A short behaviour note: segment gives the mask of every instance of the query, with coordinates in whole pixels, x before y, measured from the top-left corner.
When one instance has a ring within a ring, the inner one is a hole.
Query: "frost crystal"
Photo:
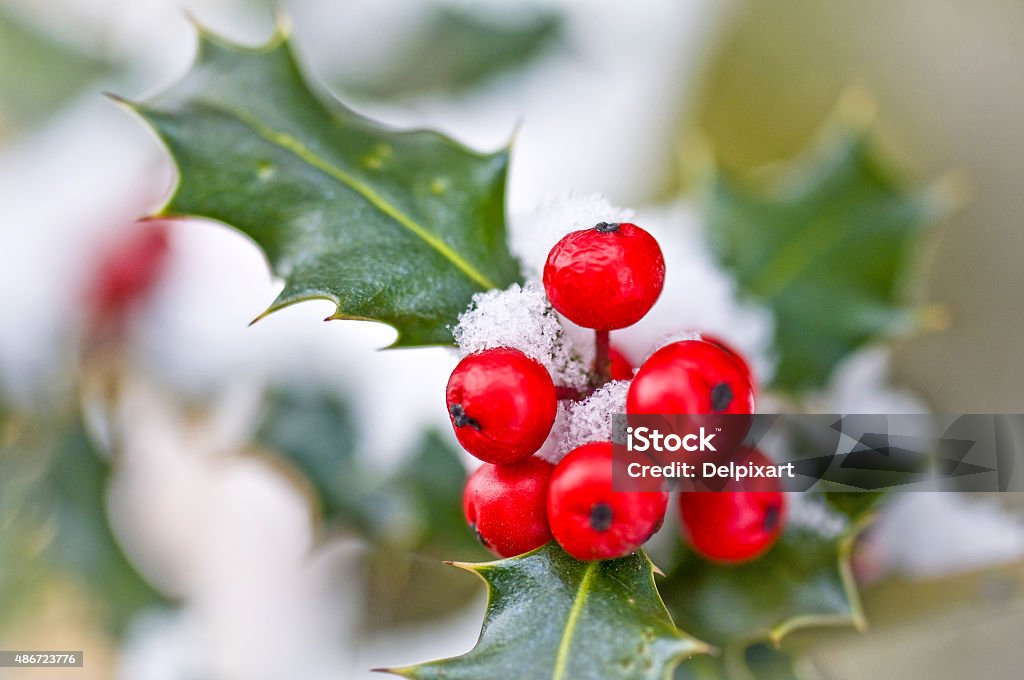
[[[566,453],[563,446],[567,433],[569,421],[569,408],[564,401],[560,401],[557,408],[556,417],[550,433],[544,443],[536,454],[536,456],[552,464],[557,464]]]
[[[625,413],[626,397],[630,381],[614,381],[608,383],[596,391],[583,401],[571,404],[569,408],[568,426],[563,441],[563,450],[567,452],[585,443],[597,441],[612,441],[613,433],[613,414]]]
[[[548,302],[540,285],[536,283],[528,283],[524,286],[515,283],[505,290],[493,290],[474,295],[470,308],[460,316],[459,321],[453,331],[454,338],[463,356],[478,351],[500,347],[510,347],[519,350],[542,364],[549,372],[556,385],[581,389],[586,385],[588,377],[585,365],[576,354],[571,343],[565,335],[556,314]]]

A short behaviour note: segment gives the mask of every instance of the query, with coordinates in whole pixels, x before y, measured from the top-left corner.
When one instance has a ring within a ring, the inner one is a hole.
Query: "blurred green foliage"
[[[909,304],[909,275],[926,226],[950,208],[945,196],[936,191],[906,186],[879,155],[866,128],[843,123],[800,158],[773,171],[770,182],[739,181],[723,168],[712,179],[707,203],[708,237],[716,257],[735,277],[741,292],[774,311],[777,364],[771,386],[788,393],[824,387],[835,367],[850,354],[871,342],[915,328],[915,315]]]
[[[110,66],[101,60],[83,53],[36,30],[0,7],[0,143],[7,136],[18,130],[45,120],[89,84],[110,71]]]
[[[110,470],[109,461],[96,449],[79,420],[72,416],[53,416],[41,421],[0,412],[0,581],[0,625],[16,625],[21,618],[29,616],[49,586],[69,580],[96,604],[99,617],[114,634],[122,634],[138,611],[166,602],[134,569],[111,530],[107,513],[106,492]]]
[[[415,449],[396,470],[384,474],[359,451],[357,424],[346,401],[329,391],[306,387],[277,389],[268,396],[264,418],[255,440],[301,473],[314,489],[313,506],[321,508],[321,534],[353,533],[366,541],[367,549],[363,556],[363,626],[372,629],[431,619],[452,612],[472,601],[478,589],[473,577],[440,564],[441,559],[484,559],[490,556],[479,544],[466,524],[462,510],[462,491],[468,473],[457,452],[438,432],[426,431]]]
[[[453,95],[482,86],[503,75],[525,68],[557,45],[563,36],[563,19],[555,11],[538,9],[521,13],[512,20],[470,7],[438,6],[408,40],[404,41],[379,68],[365,70],[338,85],[344,92],[377,98],[392,99],[427,94]]]

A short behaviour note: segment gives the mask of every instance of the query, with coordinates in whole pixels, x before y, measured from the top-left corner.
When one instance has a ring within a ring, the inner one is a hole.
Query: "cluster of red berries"
[[[611,441],[590,442],[572,450],[555,466],[535,456],[550,433],[561,394],[544,366],[517,349],[502,347],[471,353],[458,364],[447,385],[446,403],[456,436],[465,449],[485,463],[467,479],[463,506],[469,525],[484,545],[501,557],[518,555],[555,539],[570,554],[580,560],[611,559],[634,552],[662,526],[669,499],[666,491],[613,491],[612,481],[615,464]],[[649,311],[661,293],[666,268],[657,240],[633,223],[604,223],[568,234],[550,250],[543,273],[544,290],[553,308],[575,324],[595,330],[597,352],[590,383],[592,392],[610,379],[629,380],[626,409],[628,414],[748,414],[754,411],[755,390],[748,364],[724,343],[709,337],[673,342],[659,349],[635,372],[625,357],[609,345],[609,331],[635,324]],[[746,561],[766,551],[780,535],[785,500],[774,479],[719,492],[680,493],[680,516],[684,533],[695,550],[711,559],[726,562]],[[568,398],[582,399],[586,394],[572,393]],[[764,457],[757,451],[748,451],[746,455]]]

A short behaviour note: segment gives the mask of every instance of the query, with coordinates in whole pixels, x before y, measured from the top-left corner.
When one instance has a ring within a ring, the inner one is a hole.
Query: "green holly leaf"
[[[414,679],[479,680],[503,680],[507,678],[548,678],[555,680],[667,679],[681,661],[710,648],[676,628],[655,587],[652,563],[642,551],[616,560],[597,562],[578,562],[552,543],[522,556],[483,564],[457,564],[479,575],[488,586],[488,606],[478,643],[470,652],[458,657],[386,671]]]
[[[847,528],[840,530],[790,520],[778,541],[766,554],[753,561],[737,565],[725,565],[713,563],[686,549],[683,557],[661,585],[661,592],[670,611],[679,625],[704,640],[727,649],[737,645],[745,647],[758,640],[777,644],[794,629],[822,625],[850,625],[863,628],[864,618],[850,569],[849,560],[855,538],[871,518],[864,507],[851,514],[843,513]],[[820,515],[831,516],[830,523],[842,518],[821,499]]]
[[[507,18],[490,16],[476,8],[442,6],[434,9],[424,23],[382,67],[368,72],[364,69],[341,81],[340,86],[343,91],[381,98],[405,97],[435,92],[449,95],[479,87],[508,72],[523,69],[542,56],[563,36],[564,22],[562,17],[553,11],[536,9],[523,16]]]
[[[130,104],[159,134],[177,164],[180,182],[161,214],[200,216],[226,223],[251,237],[264,251],[275,273],[285,279],[284,289],[265,314],[311,298],[336,302],[337,310],[330,318],[384,321],[398,330],[397,346],[451,343],[450,327],[476,291],[505,286],[518,278],[518,265],[507,249],[504,208],[508,150],[482,155],[432,131],[395,131],[316,94],[304,78],[287,40],[281,34],[260,49],[243,49],[201,34],[197,61],[185,79],[151,104]]]
[[[101,619],[112,632],[122,634],[138,612],[167,602],[136,571],[123,551],[107,520],[106,491],[110,470],[107,460],[96,450],[77,418],[69,422],[53,416],[44,425],[36,421],[9,422],[2,429],[16,433],[0,447],[0,623],[14,623],[22,616],[30,614],[39,596],[57,579],[69,579],[96,602]]]
[[[925,225],[946,211],[949,197],[942,191],[909,186],[896,177],[876,151],[866,130],[845,126],[808,154],[782,169],[773,181],[750,189],[722,170],[713,178],[708,207],[708,231],[711,247],[723,265],[733,273],[742,292],[773,310],[775,317],[775,345],[779,358],[772,386],[789,392],[824,386],[834,367],[853,351],[878,338],[913,328],[919,318],[908,306],[907,275]]]

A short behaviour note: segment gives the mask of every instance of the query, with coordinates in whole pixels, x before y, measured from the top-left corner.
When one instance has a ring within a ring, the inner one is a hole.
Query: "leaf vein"
[[[398,209],[371,187],[308,148],[305,144],[291,135],[277,130],[240,111],[204,102],[205,106],[235,118],[248,127],[260,138],[290,153],[359,194],[374,207],[417,236],[451,262],[455,267],[485,290],[497,288],[497,285],[443,241],[422,225]]]
[[[565,629],[559,644],[552,676],[552,680],[561,680],[565,677],[565,673],[568,662],[569,651],[571,647],[573,634],[584,605],[590,587],[590,583],[596,570],[598,562],[592,561],[588,565],[582,578],[566,623]]]

